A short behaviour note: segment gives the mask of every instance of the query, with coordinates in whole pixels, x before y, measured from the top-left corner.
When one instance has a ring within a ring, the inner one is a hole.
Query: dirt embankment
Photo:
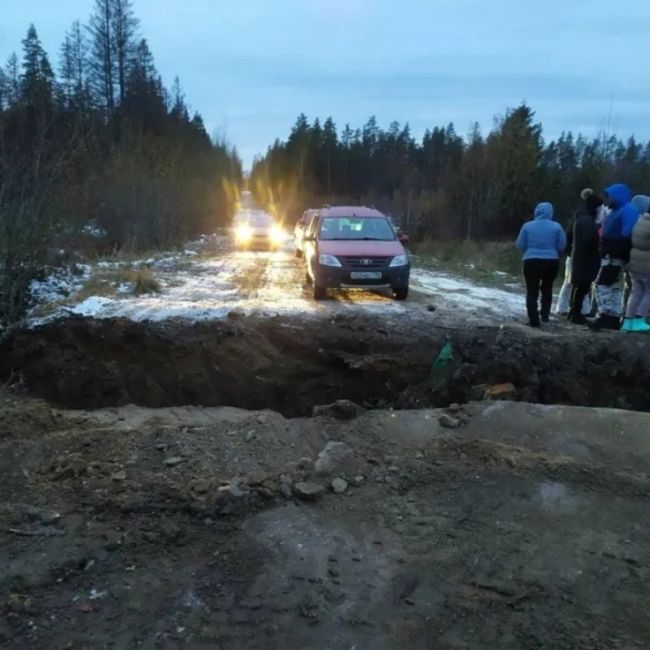
[[[649,647],[650,552],[647,510],[650,493],[649,414],[504,403],[468,405],[452,414],[466,423],[455,431],[440,427],[438,411],[372,411],[346,423],[325,417],[287,420],[277,413],[198,408],[146,409],[131,407],[95,412],[50,412],[39,402],[9,398],[0,403],[0,648],[221,648],[225,650],[471,649],[610,650]],[[30,435],[24,427],[32,412],[35,417]]]
[[[339,315],[331,319],[231,317],[226,320],[189,325],[183,322],[138,323],[127,320],[103,320],[77,319],[55,322],[37,329],[16,331],[0,347],[0,377],[21,376],[30,392],[65,407],[94,408],[132,403],[152,407],[183,405],[227,405],[253,409],[270,408],[289,416],[308,414],[313,406],[344,397],[371,407],[394,406],[401,408],[439,406],[481,397],[486,385],[512,383],[516,389],[512,396],[523,401],[646,410],[650,409],[650,337],[609,334],[594,335],[561,326],[541,335],[521,327],[446,328],[420,319],[409,321]],[[454,362],[432,376],[433,361],[448,340],[454,350]]]

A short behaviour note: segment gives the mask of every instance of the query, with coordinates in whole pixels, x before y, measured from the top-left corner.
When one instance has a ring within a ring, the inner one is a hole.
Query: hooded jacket
[[[539,203],[535,209],[534,220],[524,224],[518,237],[516,244],[523,254],[524,261],[535,259],[550,260],[557,260],[565,249],[567,242],[565,233],[561,226],[553,220],[553,206],[549,203]]]
[[[647,213],[640,217],[632,233],[632,246],[629,270],[633,273],[650,275],[650,214]]]
[[[572,245],[572,284],[577,285],[589,285],[596,279],[600,267],[599,238],[597,219],[600,211],[599,200],[594,197],[586,200],[583,206],[577,210],[572,227],[571,237]]]
[[[605,189],[605,193],[612,201],[612,209],[605,219],[602,228],[600,249],[602,257],[609,256],[613,258],[629,261],[631,246],[631,235],[639,217],[639,211],[631,202],[632,194],[630,189],[625,184],[614,184]]]

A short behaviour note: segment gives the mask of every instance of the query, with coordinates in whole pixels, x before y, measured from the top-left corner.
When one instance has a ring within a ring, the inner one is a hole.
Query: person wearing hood
[[[633,332],[649,332],[650,328],[645,319],[650,311],[650,196],[638,196],[633,199],[633,203],[642,215],[638,220],[632,232],[632,246],[628,268],[632,279],[632,291],[627,306],[626,316],[622,327],[622,331]]]
[[[599,239],[597,220],[604,202],[592,192],[583,196],[583,205],[576,213],[571,236],[572,246],[571,268],[572,288],[570,303],[569,322],[576,324],[588,324],[585,315],[585,301],[598,274],[600,266]]]
[[[536,205],[533,220],[523,224],[516,243],[523,254],[523,265],[527,291],[526,304],[530,327],[540,327],[539,295],[541,290],[541,320],[546,323],[549,319],[553,295],[553,284],[559,272],[559,260],[566,247],[567,242],[564,230],[557,222],[553,221],[554,212],[552,204],[547,202]]]
[[[630,257],[632,232],[639,217],[639,210],[631,203],[632,193],[625,184],[614,184],[605,189],[606,202],[611,210],[604,220],[601,233],[600,244],[601,265],[596,283],[598,302],[598,316],[593,325],[594,329],[620,329],[623,312],[623,292],[621,286],[621,274]]]
[[[594,190],[587,188],[580,193],[581,204],[576,211],[566,229],[567,243],[565,266],[565,277],[558,298],[555,309],[555,313],[560,316],[568,317],[571,322],[572,319],[572,298],[575,287],[572,277],[573,263],[574,237],[575,223],[586,210],[587,201],[592,201],[590,197],[594,196]],[[588,290],[585,295],[583,307],[578,315],[582,322],[582,317],[592,313],[591,297]]]

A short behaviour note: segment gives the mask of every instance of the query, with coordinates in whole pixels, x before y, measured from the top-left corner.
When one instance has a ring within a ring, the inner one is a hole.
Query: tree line
[[[165,88],[146,39],[142,36],[131,0],[94,0],[91,18],[85,26],[76,21],[65,36],[55,65],[43,47],[34,24],[30,26],[22,43],[22,54],[12,54],[4,68],[0,67],[0,323],[21,314],[28,298],[26,286],[55,252],[93,244],[87,233],[102,234],[96,241],[109,248],[147,249],[173,246],[198,233],[227,222],[242,175],[241,163],[234,148],[210,138],[199,113],[191,113],[178,78],[171,89]]]
[[[567,222],[574,211],[582,188],[589,187],[599,190],[612,181],[626,182],[637,191],[650,192],[650,144],[603,135],[590,139],[567,131],[548,144],[530,106],[523,104],[494,119],[494,127],[486,135],[476,123],[466,137],[460,137],[453,124],[428,130],[419,142],[412,136],[409,126],[394,122],[386,129],[381,129],[372,116],[362,128],[352,129],[348,124],[340,132],[331,118],[310,122],[304,114],[300,114],[286,141],[277,140],[262,158],[255,160],[251,175],[251,187],[260,202],[294,221],[303,209],[327,203],[353,202],[371,204],[390,213],[405,226],[425,236],[444,239],[512,238],[539,200],[553,201],[559,221]]]

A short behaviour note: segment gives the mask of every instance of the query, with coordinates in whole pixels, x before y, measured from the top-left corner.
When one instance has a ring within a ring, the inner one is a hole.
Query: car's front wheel
[[[401,288],[397,288],[393,289],[394,297],[397,301],[405,301],[408,297],[409,292],[409,288],[407,287],[402,287]]]

